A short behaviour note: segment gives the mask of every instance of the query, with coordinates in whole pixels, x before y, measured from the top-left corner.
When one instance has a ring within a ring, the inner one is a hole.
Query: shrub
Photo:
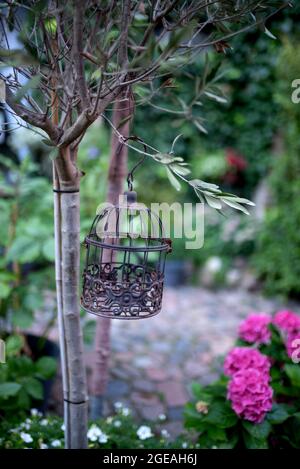
[[[44,397],[43,381],[54,376],[56,369],[56,361],[53,357],[43,356],[35,361],[30,357],[23,353],[24,345],[24,336],[17,334],[11,334],[6,340],[6,363],[0,365],[0,416],[5,419],[14,418],[20,418],[25,416],[27,411],[29,411],[33,404],[39,405]]]
[[[287,42],[284,47],[280,57],[278,73],[280,80],[278,86],[277,99],[280,103],[282,108],[282,132],[286,152],[274,159],[272,171],[269,180],[272,199],[272,205],[267,211],[265,220],[257,240],[257,252],[254,258],[254,264],[260,276],[264,279],[267,291],[271,294],[277,293],[287,296],[300,296],[299,280],[300,270],[300,236],[299,232],[300,216],[300,206],[298,202],[300,195],[300,184],[299,180],[300,168],[299,156],[300,146],[299,140],[300,122],[300,107],[292,102],[291,97],[292,90],[291,84],[294,79],[300,75],[299,61],[300,57],[300,47]]]
[[[217,382],[203,388],[197,383],[193,383],[192,388],[194,400],[186,405],[185,414],[186,428],[197,431],[199,447],[238,448],[300,448],[299,428],[300,424],[300,368],[299,364],[300,360],[300,317],[291,311],[280,311],[273,318],[262,315],[263,321],[253,322],[253,314],[243,322],[239,330],[239,337],[235,348],[230,351],[224,361],[224,373]],[[249,343],[243,340],[245,329],[249,333],[251,326],[254,332],[248,337]],[[267,327],[269,334],[265,334]]]

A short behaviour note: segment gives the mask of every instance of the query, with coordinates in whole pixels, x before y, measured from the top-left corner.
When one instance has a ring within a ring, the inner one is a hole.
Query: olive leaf
[[[174,174],[169,168],[170,167],[166,167],[167,175],[168,177],[170,182],[174,188],[178,191],[180,191],[181,187],[181,185],[180,183]]]

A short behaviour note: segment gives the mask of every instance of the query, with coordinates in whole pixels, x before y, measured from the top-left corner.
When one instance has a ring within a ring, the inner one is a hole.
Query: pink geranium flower
[[[273,319],[273,322],[277,327],[285,332],[295,332],[300,331],[300,316],[292,311],[286,310],[281,310],[276,313]]]
[[[271,333],[268,327],[272,319],[270,315],[263,313],[258,314],[254,313],[248,316],[241,324],[239,328],[239,337],[245,341],[251,343],[261,344],[265,344],[269,342],[271,338]]]
[[[245,347],[234,347],[228,354],[224,362],[224,371],[227,376],[232,376],[236,373],[241,370],[246,370],[250,368],[254,368],[264,375],[269,379],[269,373],[271,364],[267,356],[264,355],[256,349]]]
[[[267,412],[271,410],[272,406],[272,401],[273,391],[269,383],[269,378],[267,374],[262,372],[255,368],[248,368],[246,369],[242,369],[236,372],[228,384],[227,393],[227,397],[231,402],[232,408],[238,416],[250,421],[254,423],[258,423],[262,422]]]

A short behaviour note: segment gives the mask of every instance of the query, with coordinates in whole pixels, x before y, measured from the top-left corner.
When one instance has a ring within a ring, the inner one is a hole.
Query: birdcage
[[[81,298],[81,306],[88,312],[108,318],[129,319],[139,319],[151,317],[159,313],[161,309],[163,291],[165,263],[167,254],[171,251],[171,241],[165,237],[162,223],[159,216],[143,205],[136,202],[136,192],[131,190],[125,194],[122,202],[117,205],[109,205],[102,208],[96,216],[89,233],[84,242],[87,249],[86,262],[83,274],[83,290]]]

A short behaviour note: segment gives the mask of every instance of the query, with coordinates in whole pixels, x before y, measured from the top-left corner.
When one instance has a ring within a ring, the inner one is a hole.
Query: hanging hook
[[[143,163],[147,155],[146,154],[144,154],[141,159],[131,170],[128,174],[127,179],[128,187],[129,191],[132,191],[133,189],[133,174],[136,169]],[[144,147],[144,149],[145,153],[148,153],[146,144],[138,137],[136,136],[130,136],[128,137],[124,137],[124,142],[126,142],[129,140],[137,141],[137,142],[141,143]]]

